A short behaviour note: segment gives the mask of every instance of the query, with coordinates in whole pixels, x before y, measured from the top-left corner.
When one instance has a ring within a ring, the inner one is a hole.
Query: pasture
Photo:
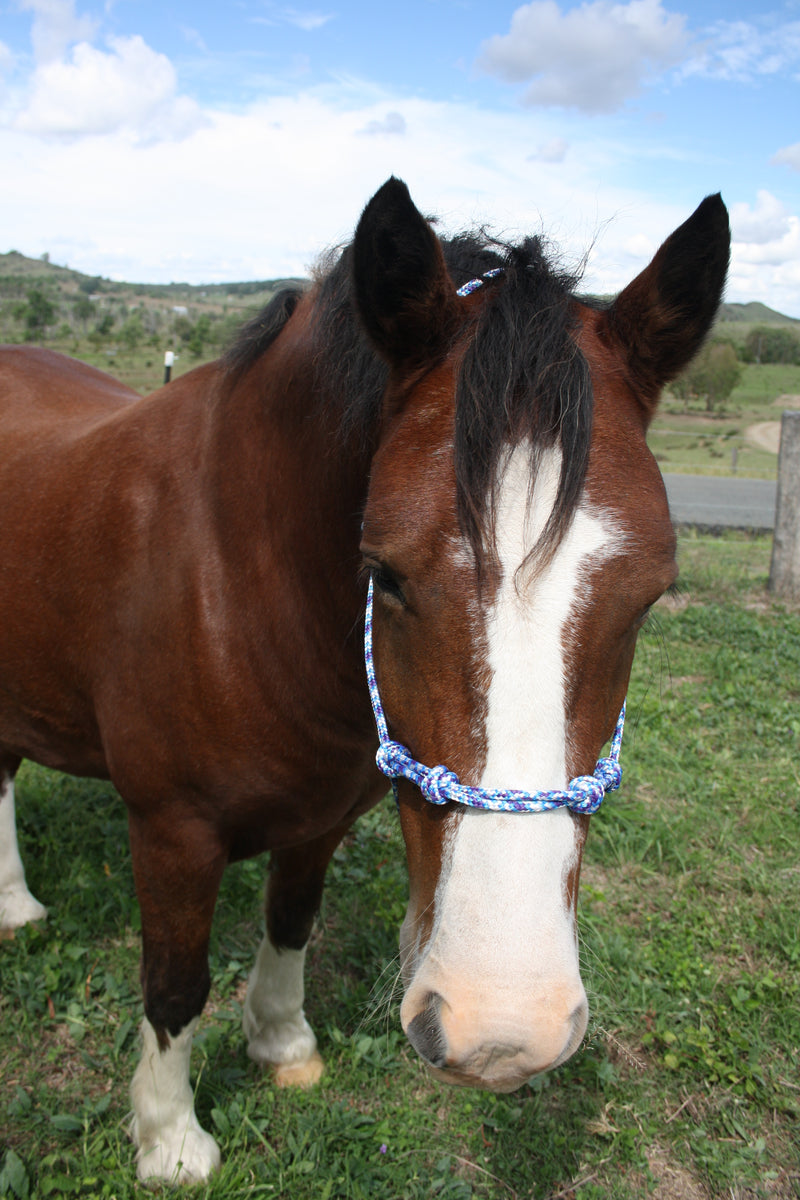
[[[666,392],[648,435],[648,442],[663,472],[723,476],[737,474],[744,477],[774,479],[776,470],[775,446],[766,448],[758,433],[766,425],[773,425],[776,437],[782,411],[800,407],[800,366],[789,364],[751,364],[743,364],[740,382],[718,411],[708,415],[701,403],[687,404]]]
[[[122,382],[145,394],[162,384],[164,350],[173,349],[178,355],[173,372],[174,380],[200,363],[216,358],[244,319],[258,312],[282,281],[200,287],[185,285],[136,285],[88,278],[66,268],[12,254],[0,255],[0,342],[21,342],[25,334],[22,318],[14,315],[30,287],[41,288],[54,306],[53,325],[39,332],[49,346],[111,373]],[[647,438],[664,472],[731,475],[735,449],[736,473],[745,477],[774,478],[777,458],[751,435],[753,426],[780,421],[782,408],[797,407],[800,393],[800,366],[789,363],[746,363],[737,387],[718,410],[708,415],[703,399],[687,404],[666,392]],[[760,306],[726,305],[714,330],[714,335],[732,341],[742,350],[752,328],[761,322],[797,331],[797,323]]]
[[[386,1198],[634,1200],[790,1199],[800,1194],[800,630],[800,614],[774,603],[765,591],[771,541],[742,535],[713,539],[683,534],[679,591],[659,604],[640,638],[629,695],[622,784],[591,823],[579,907],[583,970],[592,1010],[585,1046],[563,1067],[506,1096],[454,1089],[431,1080],[398,1027],[395,953],[407,890],[403,843],[390,800],[363,818],[335,856],[308,961],[306,1009],[328,1068],[320,1086],[306,1094],[279,1090],[246,1056],[240,1020],[244,988],[259,936],[265,861],[252,860],[228,869],[217,909],[211,950],[212,994],[194,1044],[198,1118],[223,1144],[223,1169],[196,1197]],[[19,778],[20,839],[31,889],[50,909],[49,921],[0,943],[0,1195],[18,1198],[144,1196],[135,1179],[126,1094],[139,1049],[138,916],[131,875],[124,808],[108,785],[77,781],[26,764]]]

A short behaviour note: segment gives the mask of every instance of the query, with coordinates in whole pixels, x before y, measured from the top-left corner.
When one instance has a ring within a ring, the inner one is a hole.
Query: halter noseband
[[[406,747],[390,738],[375,674],[372,642],[373,582],[370,578],[365,623],[365,659],[370,695],[380,740],[376,761],[379,768],[393,783],[393,789],[397,798],[396,780],[402,776],[416,785],[428,801],[440,805],[451,802],[485,810],[500,812],[536,813],[567,807],[575,812],[589,814],[597,811],[607,791],[617,790],[623,774],[619,759],[625,717],[625,702],[620,713],[610,747],[610,754],[597,762],[593,775],[575,777],[565,790],[544,790],[533,793],[517,790],[490,790],[462,785],[455,774],[442,765],[429,768],[415,760]]]

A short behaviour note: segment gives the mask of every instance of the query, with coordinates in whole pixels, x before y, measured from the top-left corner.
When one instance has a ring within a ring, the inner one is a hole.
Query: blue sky
[[[720,190],[731,211],[735,245],[728,299],[760,301],[800,318],[800,0],[755,4],[659,0],[505,3],[486,0],[404,0],[403,4],[335,0],[291,5],[254,0],[209,4],[199,0],[0,0],[0,250],[16,249],[87,271],[132,280],[210,282],[306,273],[321,249],[350,237],[362,205],[391,172],[406,179],[419,206],[449,231],[484,222],[501,235],[544,231],[574,264],[586,261],[586,288],[615,291],[642,268],[664,237],[710,192]]]

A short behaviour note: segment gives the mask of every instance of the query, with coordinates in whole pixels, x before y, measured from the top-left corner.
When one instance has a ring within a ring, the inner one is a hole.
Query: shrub
[[[734,345],[727,341],[712,341],[706,345],[682,374],[671,386],[673,393],[685,401],[693,397],[705,400],[706,411],[711,412],[729,396],[740,380],[742,370]]]
[[[756,326],[747,336],[744,349],[745,360],[749,362],[764,363],[800,364],[800,336],[791,329],[778,326]]]
[[[18,307],[15,314],[25,322],[25,338],[29,341],[37,341],[45,337],[47,327],[55,323],[58,315],[56,307],[42,288],[33,287],[28,290],[26,303]]]

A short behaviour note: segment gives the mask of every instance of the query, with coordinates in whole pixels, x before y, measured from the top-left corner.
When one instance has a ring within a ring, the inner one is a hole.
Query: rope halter
[[[483,286],[484,281],[498,277],[504,272],[504,268],[498,267],[487,271],[483,276],[471,280],[457,289],[456,295],[460,297],[465,297]]]
[[[375,674],[372,631],[373,617],[373,581],[370,577],[365,624],[365,662],[370,695],[380,741],[376,762],[382,773],[392,780],[393,790],[397,801],[397,779],[404,778],[415,784],[427,800],[434,804],[456,803],[479,809],[497,812],[539,813],[566,807],[577,813],[591,814],[598,810],[606,792],[619,788],[622,775],[619,759],[625,716],[625,702],[622,707],[611,743],[609,755],[598,761],[593,775],[573,778],[565,790],[544,790],[533,793],[519,790],[491,790],[463,785],[454,773],[442,765],[429,768],[415,760],[406,747],[390,738]]]

